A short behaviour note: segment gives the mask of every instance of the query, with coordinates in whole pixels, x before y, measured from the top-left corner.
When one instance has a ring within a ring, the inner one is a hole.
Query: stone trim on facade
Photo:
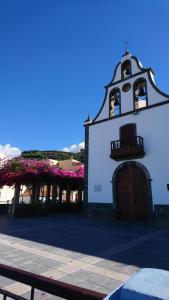
[[[89,145],[89,126],[86,125],[85,128],[85,153],[84,170],[84,194],[83,209],[85,216],[87,213],[88,196],[88,161]]]
[[[169,205],[155,204],[154,207],[154,213],[157,226],[158,225],[168,225],[169,223]]]
[[[86,208],[87,216],[88,218],[93,219],[99,219],[113,221],[114,218],[115,220],[115,213],[113,208],[113,204],[109,203],[94,203],[90,202],[92,203],[88,203]]]

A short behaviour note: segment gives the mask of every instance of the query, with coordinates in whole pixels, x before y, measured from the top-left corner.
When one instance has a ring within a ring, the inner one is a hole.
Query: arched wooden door
[[[138,166],[133,164],[126,164],[119,170],[116,176],[116,189],[117,209],[118,217],[125,220],[142,221],[148,221],[148,206],[149,202],[148,195],[149,197],[148,191],[148,187],[146,175],[144,171]]]

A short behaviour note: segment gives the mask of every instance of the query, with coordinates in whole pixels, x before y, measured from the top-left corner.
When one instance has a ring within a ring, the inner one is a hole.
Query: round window
[[[130,89],[131,88],[131,84],[129,83],[127,83],[123,85],[122,90],[124,92],[128,92]]]

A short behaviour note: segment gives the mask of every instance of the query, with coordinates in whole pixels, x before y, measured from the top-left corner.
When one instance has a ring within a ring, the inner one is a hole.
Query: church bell
[[[125,75],[129,76],[130,74],[129,68],[127,68],[125,72]]]
[[[118,106],[119,104],[118,98],[115,98],[114,106]]]
[[[145,96],[145,92],[143,87],[140,87],[139,89],[138,96]]]

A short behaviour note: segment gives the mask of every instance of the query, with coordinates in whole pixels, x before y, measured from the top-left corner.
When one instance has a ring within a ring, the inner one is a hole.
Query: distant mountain
[[[36,150],[31,150],[27,151],[23,151],[21,154],[21,155],[23,158],[32,159],[36,159],[40,160],[47,159],[52,159],[60,161],[60,160],[64,160],[72,158],[82,162],[83,163],[84,163],[85,151],[83,150],[77,153],[68,152],[53,150],[46,151]]]

